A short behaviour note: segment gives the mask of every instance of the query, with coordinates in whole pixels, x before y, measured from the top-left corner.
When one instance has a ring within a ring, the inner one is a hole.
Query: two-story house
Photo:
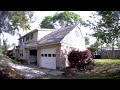
[[[38,30],[36,29],[32,31],[19,38],[19,45],[18,43],[19,49],[19,59],[23,60],[27,62],[29,61],[26,61],[27,57],[26,56],[27,54],[25,48],[26,45],[29,44],[33,43],[37,41],[41,38],[54,30],[55,29],[42,29]],[[32,50],[30,51],[30,55],[32,55],[32,52],[34,56],[29,59],[32,59],[33,57],[36,58],[34,54],[35,54],[36,54],[36,51]],[[35,60],[34,59],[34,61],[35,61]],[[34,52],[35,52],[35,53],[34,53]]]
[[[33,64],[33,63],[39,66],[40,67],[53,69],[64,68],[67,66],[69,66],[69,61],[68,63],[67,55],[70,51],[74,49],[79,50],[86,50],[85,44],[85,40],[83,35],[82,32],[82,31],[78,25],[71,25],[66,27],[58,29],[46,29],[34,30],[25,35],[20,38],[19,39],[19,44],[20,48],[19,51],[20,59],[22,59],[28,63],[29,64]]]

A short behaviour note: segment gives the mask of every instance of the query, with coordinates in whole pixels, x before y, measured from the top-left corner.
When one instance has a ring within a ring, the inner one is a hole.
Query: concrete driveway
[[[64,73],[62,72],[57,70],[45,69],[40,68],[28,65],[20,65],[12,63],[9,59],[6,59],[6,61],[8,64],[10,66],[22,72],[22,73],[26,79],[38,78],[44,75],[53,75],[58,76],[56,75],[61,75]]]

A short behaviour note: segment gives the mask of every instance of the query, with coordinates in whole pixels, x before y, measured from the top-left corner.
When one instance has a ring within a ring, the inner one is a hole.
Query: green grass
[[[2,55],[4,54],[0,53],[0,57],[4,56]]]
[[[49,75],[39,78],[42,79],[120,79],[120,59],[95,59],[96,66],[95,66],[93,70],[89,71],[82,71],[76,72],[74,76],[69,77],[61,76],[55,76]]]
[[[9,58],[14,64],[20,64],[22,63],[18,60],[17,59],[13,59]]]

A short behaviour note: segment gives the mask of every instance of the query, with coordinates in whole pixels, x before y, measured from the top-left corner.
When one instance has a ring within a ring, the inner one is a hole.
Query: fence
[[[107,50],[105,51],[99,51],[99,52],[101,56],[101,58],[109,58],[107,59],[112,58],[120,58],[120,50],[114,50],[114,56],[112,50]]]

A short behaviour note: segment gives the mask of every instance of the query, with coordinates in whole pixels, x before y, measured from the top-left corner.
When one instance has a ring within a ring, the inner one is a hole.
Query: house
[[[35,64],[40,67],[52,69],[66,68],[65,67],[69,66],[69,61],[68,63],[67,55],[69,52],[70,51],[74,49],[79,50],[86,50],[84,37],[80,28],[78,25],[71,25],[66,27],[58,29],[46,29],[34,30],[31,32],[25,35],[20,38],[19,39],[19,47],[20,45],[19,51],[20,59],[22,59],[29,64]]]

